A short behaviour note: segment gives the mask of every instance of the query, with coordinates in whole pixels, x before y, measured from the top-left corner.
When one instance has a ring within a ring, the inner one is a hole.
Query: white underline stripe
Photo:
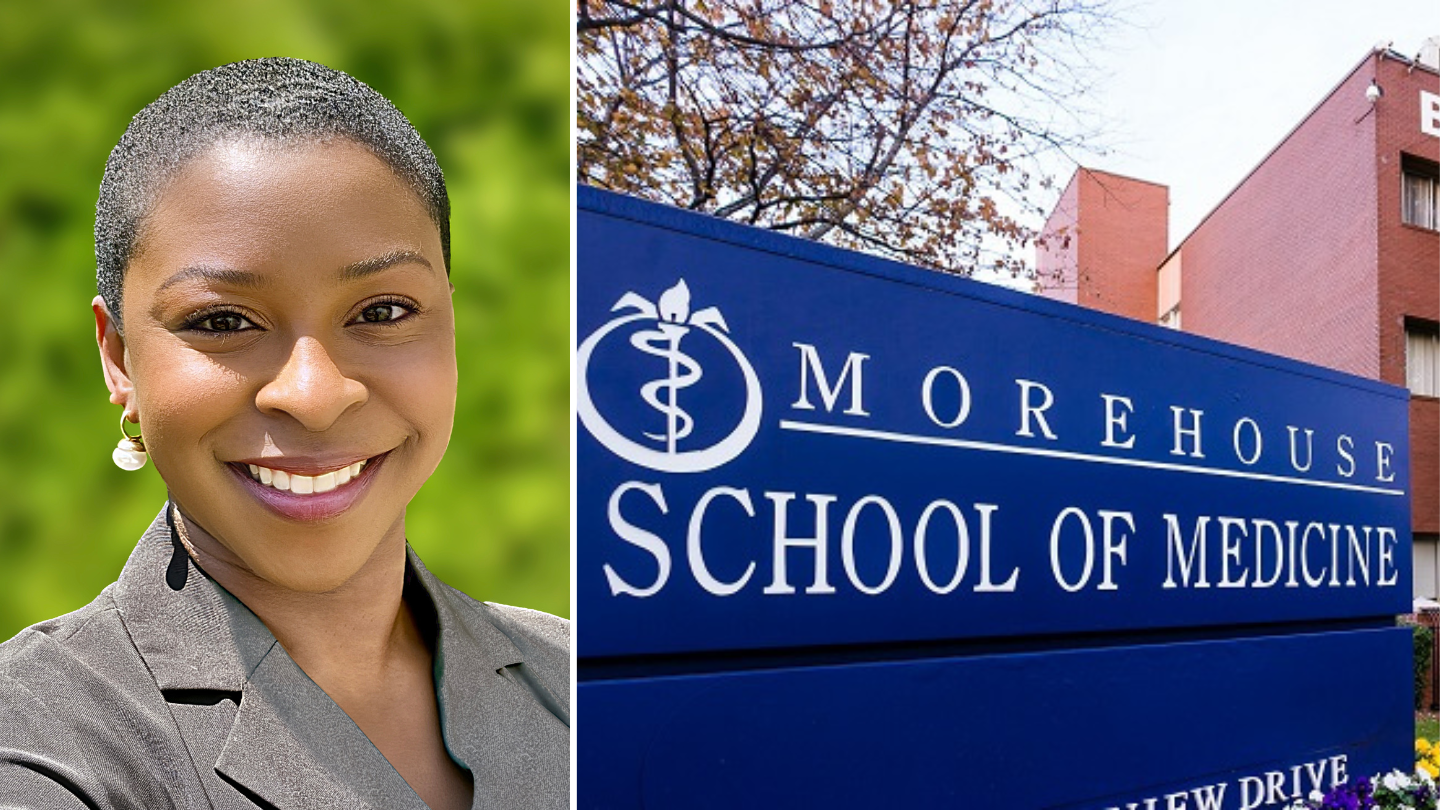
[[[987,442],[918,435],[882,430],[818,424],[788,420],[779,420],[780,429],[803,432],[844,436],[905,444],[927,445],[1020,455],[1034,456],[1225,477],[1398,496],[1405,495],[1403,490],[1327,481],[1309,480],[1291,477],[1204,467],[1182,464],[1105,456],[1068,451],[1016,446]]]

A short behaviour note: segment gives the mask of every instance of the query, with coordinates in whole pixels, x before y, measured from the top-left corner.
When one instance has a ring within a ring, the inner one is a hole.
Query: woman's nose
[[[368,391],[362,383],[346,376],[333,360],[321,342],[312,337],[302,336],[295,342],[285,363],[273,379],[260,390],[256,397],[256,406],[263,412],[283,412],[293,417],[309,431],[316,432],[328,429],[349,409],[364,403],[368,397]]]

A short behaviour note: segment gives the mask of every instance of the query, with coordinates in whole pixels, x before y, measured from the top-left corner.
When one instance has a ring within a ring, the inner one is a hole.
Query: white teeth
[[[330,472],[314,476],[296,474],[252,464],[248,465],[252,478],[267,486],[301,495],[324,493],[349,483],[368,464],[368,460],[363,460]]]

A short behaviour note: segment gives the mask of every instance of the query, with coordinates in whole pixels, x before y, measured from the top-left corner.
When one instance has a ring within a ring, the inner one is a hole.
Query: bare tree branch
[[[1035,160],[1085,147],[1089,136],[1066,111],[1080,88],[1085,49],[1110,18],[1103,0],[577,0],[577,178],[584,182],[958,273],[972,273],[987,261],[1013,273],[1024,271],[1016,249],[1034,236],[1021,222],[1036,212],[1031,195],[1052,185]]]

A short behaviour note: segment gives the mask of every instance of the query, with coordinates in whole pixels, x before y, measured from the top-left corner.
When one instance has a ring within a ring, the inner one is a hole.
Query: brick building
[[[1168,252],[1168,189],[1162,185],[1083,168],[1074,175],[1046,224],[1037,257],[1041,295],[1144,320],[1410,388],[1411,473],[1416,595],[1440,596],[1440,268],[1440,79],[1434,38],[1418,61],[1384,49],[1369,53],[1175,249]]]

